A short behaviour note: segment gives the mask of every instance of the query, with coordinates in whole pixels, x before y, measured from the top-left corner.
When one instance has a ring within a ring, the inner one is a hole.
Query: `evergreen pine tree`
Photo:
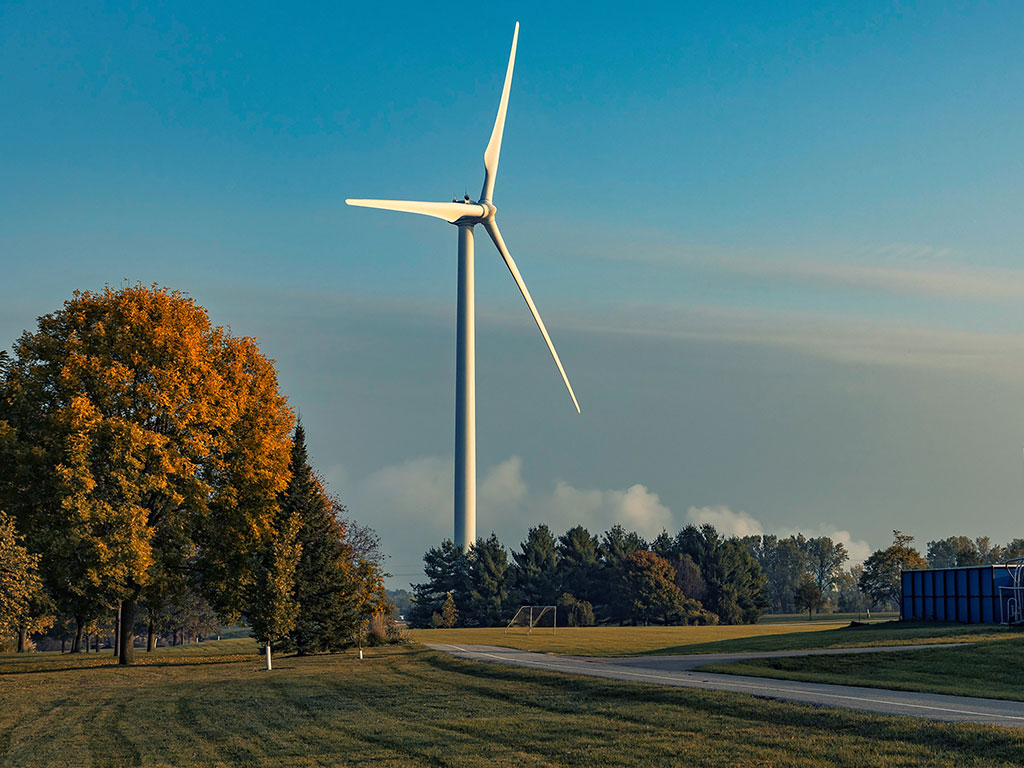
[[[526,540],[522,543],[519,552],[513,551],[512,556],[514,563],[511,580],[514,585],[512,601],[519,605],[554,605],[561,594],[559,589],[557,545],[547,525],[543,524],[529,529]]]
[[[608,619],[622,623],[633,616],[627,578],[629,567],[629,557],[636,552],[646,549],[646,542],[636,532],[627,532],[621,525],[616,524],[604,534],[599,550],[603,563],[602,571],[604,615]]]
[[[424,554],[424,570],[427,580],[413,587],[413,603],[407,616],[408,623],[415,628],[431,627],[434,613],[440,616],[447,594],[451,593],[456,606],[465,606],[468,600],[470,589],[468,579],[469,560],[464,552],[450,539],[445,539],[440,546],[431,548]]]
[[[576,526],[558,538],[558,570],[561,589],[579,600],[584,600],[594,604],[601,602],[602,590],[600,583],[601,562],[598,539],[581,526]]]
[[[295,573],[294,597],[299,606],[295,624],[288,637],[288,647],[301,655],[320,652],[334,652],[350,646],[358,626],[365,617],[361,615],[362,572],[345,537],[345,529],[334,513],[333,505],[311,467],[308,458],[303,427],[300,422],[295,430],[291,455],[291,477],[282,499],[282,511],[299,519],[298,542],[301,546],[301,553]]]
[[[464,623],[470,626],[498,626],[508,619],[508,562],[505,549],[493,532],[487,540],[479,539],[471,550],[469,574],[471,587],[467,609],[462,615]]]

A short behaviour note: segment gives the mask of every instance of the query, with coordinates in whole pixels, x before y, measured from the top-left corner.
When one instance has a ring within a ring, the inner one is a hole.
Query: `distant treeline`
[[[992,545],[987,537],[972,539],[960,536],[928,542],[927,560],[912,545],[913,538],[895,530],[893,544],[872,554],[864,563],[846,567],[850,556],[844,545],[827,537],[721,536],[712,525],[687,526],[674,535],[664,531],[651,542],[617,524],[598,538],[580,525],[556,537],[545,524],[530,529],[525,540],[511,553],[493,534],[464,553],[447,539],[424,555],[425,583],[415,585],[407,619],[413,627],[498,626],[509,621],[521,605],[557,605],[559,625],[626,624],[735,624],[756,622],[761,614],[827,611],[857,612],[898,607],[900,570],[904,569],[984,564],[1024,556],[1024,539],[1016,539],[1005,546]]]
[[[463,553],[449,539],[427,552],[424,559],[427,582],[414,586],[414,602],[407,617],[412,626],[495,626],[507,622],[521,605],[558,605],[560,624],[585,626],[600,623],[714,624],[755,622],[768,605],[763,570],[741,539],[721,537],[712,526],[688,526],[673,537],[664,532],[652,543],[616,524],[599,538],[580,525],[556,538],[545,524],[529,529],[526,540],[510,555],[494,534]]]
[[[1013,559],[1024,558],[1024,538],[1016,538],[1004,546],[993,544],[988,536],[971,539],[965,536],[952,536],[941,540],[928,542],[926,558],[927,566],[931,568],[942,568],[972,566],[1006,562]]]

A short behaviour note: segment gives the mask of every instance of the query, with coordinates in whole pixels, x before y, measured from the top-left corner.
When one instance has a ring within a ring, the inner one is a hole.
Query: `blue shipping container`
[[[1001,565],[985,565],[956,568],[904,571],[901,575],[902,596],[901,602],[903,620],[973,623],[1004,623],[1009,615],[1008,602],[1015,595],[1009,588],[1014,585],[1013,573],[1015,566]]]

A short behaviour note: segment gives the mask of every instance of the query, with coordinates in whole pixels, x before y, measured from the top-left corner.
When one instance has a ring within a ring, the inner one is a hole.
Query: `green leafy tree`
[[[871,598],[874,604],[882,606],[898,606],[901,594],[901,574],[903,570],[923,569],[927,567],[927,562],[920,554],[917,549],[912,547],[913,537],[894,530],[894,541],[890,547],[875,552],[864,562],[864,571],[859,580],[860,589]]]
[[[214,634],[219,626],[216,613],[207,601],[193,590],[186,590],[179,594],[175,594],[173,603],[166,605],[163,613],[153,615],[154,633],[169,634],[172,646],[187,642],[189,638],[196,638]]]
[[[578,600],[569,593],[563,593],[556,603],[559,625],[563,626],[584,627],[592,626],[597,622],[592,606],[589,602]]]
[[[826,600],[823,594],[821,585],[813,578],[809,575],[805,575],[797,587],[795,597],[797,606],[808,611],[808,619],[811,620],[812,616],[812,612],[816,610],[820,611],[825,604]]]
[[[864,571],[863,564],[856,564],[839,575],[836,585],[838,609],[844,612],[864,612],[870,608],[870,599],[859,589],[859,581]]]
[[[1024,538],[1015,538],[1007,544],[1005,548],[1003,548],[1003,559],[1007,560],[1020,558],[1024,558]]]
[[[233,337],[222,328],[212,326],[205,310],[181,293],[139,285],[96,292],[78,292],[59,310],[39,318],[38,329],[19,338],[0,393],[0,447],[10,460],[0,465],[0,493],[26,536],[29,549],[42,555],[41,569],[58,607],[83,623],[107,614],[118,600],[122,605],[121,664],[133,663],[136,605],[152,595],[162,570],[189,571],[216,609],[226,615],[237,614],[254,584],[253,561],[280,532],[274,529],[278,494],[285,487],[292,415],[278,389],[274,365],[260,354],[253,339]]]
[[[796,590],[805,574],[811,567],[807,540],[801,533],[787,538],[781,538],[771,535],[745,537],[744,541],[747,545],[751,553],[760,565],[765,576],[765,589],[769,609],[776,613],[792,613],[798,608],[795,597]]]
[[[17,532],[12,518],[0,509],[0,635],[18,635],[18,652],[25,651],[27,634],[47,628],[53,622],[47,609],[47,600],[38,570],[39,557],[28,552],[23,543],[23,539]]]
[[[980,558],[972,540],[965,536],[952,536],[944,539],[928,542],[926,559],[929,567],[934,568],[944,568],[957,567],[982,564]]]
[[[626,557],[625,592],[630,601],[630,611],[632,619],[648,624],[653,620],[660,619],[667,625],[671,617],[683,611],[684,595],[675,583],[675,572],[667,561],[652,552],[644,550],[637,550]]]
[[[978,537],[973,540],[965,536],[953,536],[944,539],[928,542],[926,559],[929,567],[938,568],[973,566],[1001,562],[1008,557],[1008,549],[997,545],[993,546],[989,537]]]
[[[513,565],[512,570],[512,602],[521,605],[554,605],[559,595],[559,582],[557,544],[548,527],[544,524],[528,529],[527,538],[520,546],[520,550],[512,552]]]
[[[302,520],[295,514],[281,515],[280,524],[275,536],[267,545],[255,570],[257,574],[256,584],[246,612],[255,640],[271,648],[281,645],[287,646],[287,638],[294,628],[299,611],[299,606],[295,599],[296,573],[301,555],[301,545],[298,540]]]
[[[818,587],[823,601],[827,601],[834,591],[837,580],[842,572],[843,566],[848,559],[848,554],[844,544],[835,542],[826,536],[807,539],[806,547],[808,568],[808,574]]]

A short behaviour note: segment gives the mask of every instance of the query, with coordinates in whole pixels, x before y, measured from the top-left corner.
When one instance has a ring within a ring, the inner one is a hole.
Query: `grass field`
[[[862,621],[869,620],[865,613],[849,613],[836,612],[815,614],[813,618],[809,623],[820,621],[835,623],[836,622]],[[762,614],[757,623],[762,624],[808,622],[808,617],[806,613],[796,613],[792,614]],[[899,620],[899,612],[876,612],[871,614],[870,621],[880,621]]]
[[[229,640],[141,655],[147,663],[130,670],[113,666],[110,656],[8,655],[0,657],[0,764],[7,766],[120,766],[125,765],[280,766],[365,765],[382,766],[645,766],[989,766],[1021,764],[1024,739],[1020,732],[980,726],[957,726],[766,701],[746,696],[589,679],[462,661],[415,646],[370,650],[362,663],[353,655],[277,659],[275,672],[264,672],[250,640]]]
[[[1024,700],[1024,634],[1016,632],[1005,640],[984,642],[967,646],[894,653],[843,656],[766,659],[730,664],[709,665],[701,669],[709,671],[808,681],[1018,700]]]
[[[1020,635],[1001,627],[902,623],[886,622],[851,628],[848,623],[829,624],[809,622],[805,624],[782,624],[692,627],[602,627],[558,629],[555,634],[538,630],[529,635],[519,632],[506,632],[501,628],[414,630],[409,634],[415,641],[426,643],[482,644],[572,655],[610,656],[656,654],[700,653],[873,646],[1006,639]]]

